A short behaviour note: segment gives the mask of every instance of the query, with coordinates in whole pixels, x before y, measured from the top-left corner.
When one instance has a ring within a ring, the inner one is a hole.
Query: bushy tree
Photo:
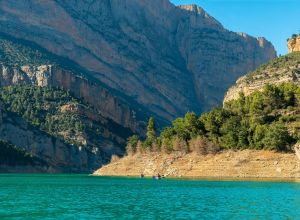
[[[147,133],[147,140],[151,142],[153,142],[156,138],[156,129],[155,122],[153,117],[150,117],[149,122],[148,120]]]
[[[139,137],[136,135],[134,135],[130,137],[127,140],[127,142],[126,151],[128,155],[132,155],[136,153],[138,141],[139,141]]]
[[[204,126],[206,133],[206,134],[210,140],[216,143],[218,142],[218,140],[221,135],[220,129],[223,124],[225,121],[230,115],[230,114],[227,110],[220,108],[216,108],[209,112],[205,113],[201,115],[200,120],[200,121]]]
[[[268,127],[268,128],[266,131],[265,136],[263,140],[264,148],[266,149],[280,151],[284,151],[289,150],[289,146],[291,142],[292,141],[290,136],[286,127],[280,124],[276,124]]]
[[[171,138],[162,138],[161,143],[161,148],[160,148],[162,153],[167,153],[167,154],[173,151],[173,143]]]
[[[268,129],[267,125],[257,125],[255,128],[253,136],[253,147],[256,149],[263,149],[264,147],[265,142],[264,141],[265,135]]]

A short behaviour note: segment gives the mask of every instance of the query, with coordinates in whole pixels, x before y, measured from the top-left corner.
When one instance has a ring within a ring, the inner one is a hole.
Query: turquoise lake
[[[161,180],[125,178],[94,177],[83,175],[8,175],[2,174],[0,178],[0,219],[120,219],[238,219],[300,219],[300,183],[272,182],[242,182],[220,181],[182,180],[165,179]]]

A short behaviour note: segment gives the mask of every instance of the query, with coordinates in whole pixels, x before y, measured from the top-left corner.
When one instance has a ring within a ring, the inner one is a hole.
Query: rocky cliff
[[[292,53],[275,59],[268,63],[261,66],[253,72],[251,72],[237,80],[236,84],[229,89],[224,98],[224,102],[228,102],[228,101],[237,99],[242,91],[246,96],[252,93],[257,90],[262,91],[265,85],[269,84],[273,84],[277,85],[283,83],[289,82],[300,86],[300,52],[294,52]]]
[[[47,159],[56,161],[60,156],[66,159],[66,167],[62,170],[59,163],[51,163],[52,169],[63,172],[68,171],[67,166],[74,167],[68,160],[79,160],[78,163],[84,162],[84,158],[75,158],[77,155],[69,155],[72,159],[64,157],[64,153],[60,152],[57,154],[51,149],[56,148],[56,143],[49,140],[56,140],[63,145],[63,148],[70,148],[79,150],[81,152],[90,152],[92,158],[86,166],[77,166],[73,168],[69,168],[69,172],[89,172],[105,163],[109,161],[112,154],[123,155],[126,138],[132,134],[131,130],[103,116],[97,109],[67,92],[63,90],[47,86],[43,87],[38,87],[34,85],[21,85],[27,81],[19,81],[17,85],[0,88],[0,101],[4,101],[0,110],[6,112],[5,122],[1,116],[0,125],[0,139],[11,143],[31,154],[35,150],[37,145],[43,145],[46,141],[43,151],[47,151]],[[26,148],[24,150],[24,144],[26,144]],[[40,157],[39,152],[36,156]],[[0,148],[1,155],[3,153]]]
[[[20,85],[29,84],[35,85],[43,87],[46,86],[59,87],[71,92],[78,97],[84,98],[88,102],[92,104],[99,111],[103,117],[113,120],[114,122],[131,129],[133,132],[140,133],[144,132],[145,122],[140,118],[139,122],[135,116],[136,112],[118,98],[113,95],[106,89],[102,86],[93,83],[86,79],[76,75],[76,73],[64,69],[56,65],[29,65],[21,66],[15,65],[13,66],[0,63],[0,87],[18,84]]]
[[[68,1],[64,0],[48,1],[31,0],[25,1],[9,0],[0,2],[0,31],[15,38],[29,41],[53,54],[70,60],[80,67],[85,75],[89,75],[92,79],[92,84],[87,83],[66,73],[60,73],[57,77],[61,76],[59,83],[86,97],[95,105],[100,102],[100,97],[106,100],[100,108],[116,121],[133,128],[139,127],[134,121],[133,106],[137,106],[143,112],[145,108],[149,113],[168,121],[188,111],[200,112],[220,103],[226,90],[242,74],[254,69],[259,65],[275,57],[276,53],[271,43],[262,38],[254,38],[245,34],[239,34],[226,30],[220,23],[210,16],[201,8],[194,5],[176,7],[167,0],[122,0],[80,1],[76,0]],[[120,96],[127,102],[124,108],[119,103]],[[99,89],[98,85],[104,85],[107,90]],[[110,97],[113,90],[118,98]]]
[[[288,49],[289,53],[296,52],[300,52],[300,35],[297,35],[289,39],[288,40]]]
[[[105,162],[101,160],[100,152],[93,152],[85,148],[80,148],[76,146],[66,144],[62,140],[53,137],[33,126],[29,124],[23,119],[15,114],[4,110],[3,103],[0,102],[0,140],[5,140],[11,143],[20,149],[39,159],[44,162],[42,167],[38,168],[40,172],[90,172],[98,167]],[[7,171],[11,170],[11,167],[7,167]]]
[[[16,85],[20,86],[29,85],[41,87],[50,87],[59,88],[71,92],[72,96],[82,99],[91,107],[83,109],[78,108],[70,109],[63,105],[62,111],[68,114],[74,114],[83,118],[86,124],[97,124],[99,132],[94,131],[86,134],[74,135],[69,132],[63,132],[61,139],[73,139],[91,149],[92,153],[94,148],[100,152],[94,156],[94,162],[86,167],[70,169],[70,171],[79,172],[89,172],[105,163],[109,161],[112,154],[123,155],[126,138],[134,132],[143,135],[145,126],[145,122],[148,118],[147,111],[132,104],[124,96],[116,95],[113,90],[109,90],[104,85],[93,83],[91,78],[88,74],[83,76],[81,69],[62,58],[58,58],[51,55],[35,45],[28,44],[28,42],[19,41],[7,36],[0,35],[0,88],[8,86]],[[0,140],[10,141],[14,134],[17,138],[19,130],[16,128],[10,130],[12,136],[9,137],[5,136],[0,137]],[[36,144],[34,139],[26,149],[34,148]],[[48,153],[49,158],[55,158],[57,155]],[[51,169],[65,171],[53,165]],[[27,139],[31,136],[24,135]],[[49,148],[54,148],[50,143]],[[60,102],[59,97],[55,101]],[[0,135],[2,135],[3,130],[1,130]],[[82,146],[77,146],[78,149]]]

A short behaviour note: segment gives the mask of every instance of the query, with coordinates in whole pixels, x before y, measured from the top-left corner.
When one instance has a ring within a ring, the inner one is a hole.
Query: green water
[[[300,183],[266,182],[228,182],[185,180],[171,180],[167,179],[161,180],[125,178],[92,177],[81,175],[0,175],[0,219],[129,219],[247,219],[300,219]]]

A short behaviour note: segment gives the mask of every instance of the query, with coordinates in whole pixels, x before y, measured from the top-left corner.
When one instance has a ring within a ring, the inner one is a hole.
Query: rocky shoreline
[[[300,180],[300,161],[294,153],[280,153],[269,151],[257,151],[253,150],[235,151],[228,150],[215,154],[202,155],[192,154],[186,154],[178,152],[170,154],[159,154],[155,153],[141,154],[137,154],[118,159],[114,159],[111,163],[94,172],[93,175],[98,176],[139,176],[142,174],[146,176],[152,176],[158,173],[167,177],[204,178],[252,178],[261,179],[268,178]]]

